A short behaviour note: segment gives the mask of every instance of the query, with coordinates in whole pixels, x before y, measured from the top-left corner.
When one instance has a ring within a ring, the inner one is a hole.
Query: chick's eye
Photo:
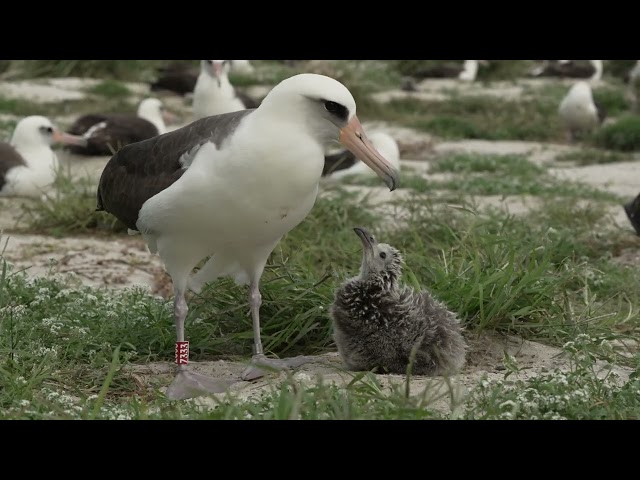
[[[386,257],[386,253],[384,252],[382,252],[379,254],[380,258],[385,259]]]

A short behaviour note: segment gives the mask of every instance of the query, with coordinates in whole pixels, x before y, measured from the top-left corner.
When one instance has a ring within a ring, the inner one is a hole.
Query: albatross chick
[[[330,308],[334,329],[334,338],[340,354],[349,369],[358,371],[380,369],[385,373],[404,374],[413,360],[412,373],[422,375],[439,375],[455,373],[464,365],[467,347],[461,332],[462,328],[455,314],[425,290],[418,292],[399,284],[402,271],[402,257],[399,251],[389,245],[379,243],[364,228],[354,228],[363,243],[363,258],[359,276],[346,281],[336,292],[334,302]]]

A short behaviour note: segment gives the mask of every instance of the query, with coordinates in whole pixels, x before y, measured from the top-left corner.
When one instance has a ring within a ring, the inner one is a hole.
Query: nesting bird
[[[157,78],[150,85],[150,91],[169,91],[183,96],[192,93],[195,87],[197,79],[200,73],[200,69],[191,65],[182,63],[173,63],[165,66],[156,68]]]
[[[194,119],[197,120],[209,116],[233,112],[257,106],[246,96],[242,96],[238,94],[229,79],[228,75],[231,68],[231,61],[227,60],[201,60],[201,71],[196,82],[193,93],[193,109]]]
[[[568,60],[548,61],[543,62],[540,66],[536,67],[530,72],[530,76],[537,77],[581,78],[596,81],[601,79],[603,74],[603,60],[589,60],[585,63],[577,62],[574,60]]]
[[[343,150],[325,157],[325,165],[323,169],[323,176],[339,179],[350,175],[368,176],[375,173],[357,158],[354,154],[348,150]],[[385,132],[372,132],[369,137],[371,142],[382,156],[397,170],[400,170],[400,154],[398,145],[394,138]]]
[[[167,110],[159,99],[153,98],[147,98],[140,102],[136,114],[124,113],[107,113],[89,114],[79,117],[67,130],[70,134],[83,136],[86,140],[86,145],[77,145],[69,147],[70,152],[81,155],[111,155],[117,151],[123,146],[166,133],[167,129],[166,123],[171,123],[175,118],[173,114]]]
[[[605,119],[606,113],[603,108],[594,101],[591,87],[587,81],[579,81],[572,86],[567,94],[563,99],[559,107],[558,111],[567,132],[567,138],[569,142],[573,142],[580,135],[591,131],[598,127]]]
[[[59,165],[57,156],[51,147],[54,142],[70,145],[82,145],[87,142],[82,138],[61,132],[48,118],[41,116],[28,116],[19,121],[15,128],[9,143],[0,142],[0,196],[14,196],[39,197],[43,195],[45,189],[53,183]]]
[[[372,235],[363,228],[354,228],[363,245],[363,257],[359,276],[347,281],[337,289],[330,311],[334,328],[334,339],[340,354],[349,369],[359,371],[378,368],[387,373],[404,374],[413,358],[412,370],[413,374],[430,375],[452,374],[460,370],[465,362],[467,348],[457,316],[427,291],[416,292],[400,283],[403,259],[399,251],[390,245],[378,243]]]
[[[164,90],[173,92],[178,94],[184,96],[193,92],[200,73],[201,69],[185,63],[173,63],[165,66],[156,68],[158,75],[155,81],[150,84],[151,91],[160,91]],[[254,68],[248,60],[229,60],[230,64],[230,70],[247,75],[255,72]]]
[[[634,199],[623,205],[624,210],[627,216],[637,235],[640,236],[640,193]]]
[[[418,89],[413,79],[420,80],[430,78],[456,78],[463,82],[475,82],[480,65],[488,65],[488,61],[484,60],[466,60],[461,64],[456,64],[446,63],[429,66],[419,69],[410,76],[413,78],[404,78],[401,89],[405,91],[416,92]]]
[[[260,280],[269,256],[284,235],[305,219],[316,201],[324,162],[324,151],[338,141],[378,174],[392,191],[397,187],[399,174],[376,150],[365,134],[356,113],[356,103],[351,93],[342,83],[323,75],[299,74],[284,80],[271,90],[257,109],[240,111],[203,118],[175,131],[123,147],[104,167],[97,193],[97,209],[112,213],[132,230],[142,234],[151,252],[159,254],[174,284],[174,317],[177,339],[176,351],[177,375],[166,393],[170,399],[181,399],[207,392],[222,392],[230,385],[228,380],[211,378],[188,369],[188,347],[184,329],[188,308],[185,296],[187,289],[198,293],[205,284],[226,276],[249,287],[248,298],[254,333],[254,358],[242,378],[250,380],[264,375],[264,367],[285,368],[303,364],[304,358],[270,359],[265,356],[260,337]],[[192,276],[192,269],[205,258],[207,262]]]

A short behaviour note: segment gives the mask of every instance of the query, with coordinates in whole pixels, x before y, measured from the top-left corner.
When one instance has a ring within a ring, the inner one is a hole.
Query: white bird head
[[[164,105],[159,99],[153,98],[142,99],[138,107],[137,114],[140,118],[147,120],[155,125],[159,132],[160,135],[166,132],[166,123],[171,123],[176,120],[174,114],[167,110]]]
[[[397,188],[399,177],[398,170],[380,154],[365,134],[362,126],[356,114],[356,102],[349,90],[341,83],[327,76],[315,74],[299,74],[284,80],[273,88],[265,98],[258,110],[267,111],[272,115],[294,122],[305,125],[308,131],[325,149],[338,142],[350,151],[384,180],[391,191]]]
[[[78,136],[72,135],[62,132],[47,118],[43,116],[28,116],[19,121],[15,128],[11,139],[10,144],[17,148],[28,148],[49,147],[54,143],[58,143],[76,145],[86,145],[86,139]]]
[[[231,60],[201,60],[201,71],[207,74],[214,79],[218,81],[219,85],[222,77],[228,77],[229,72],[231,68]]]

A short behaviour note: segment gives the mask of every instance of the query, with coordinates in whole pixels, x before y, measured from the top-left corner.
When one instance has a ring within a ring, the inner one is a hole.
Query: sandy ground
[[[111,238],[75,237],[58,238],[21,233],[20,204],[29,200],[0,198],[0,248],[5,247],[4,258],[33,275],[44,275],[50,272],[75,272],[88,285],[116,288],[134,284],[148,285],[155,293],[168,294],[167,277],[158,256],[150,255],[140,236]],[[502,359],[505,350],[514,356],[524,368],[518,375],[525,378],[555,367],[567,367],[559,349],[513,338],[481,338],[468,339],[473,347],[465,371],[451,379],[452,396],[444,380],[414,377],[411,382],[412,394],[441,397],[435,404],[442,410],[454,408],[467,390],[484,377],[500,379],[503,375]],[[436,177],[428,174],[429,160],[454,152],[494,154],[524,154],[537,164],[553,165],[556,156],[581,148],[576,146],[510,141],[496,142],[477,140],[439,142],[427,134],[379,122],[364,123],[366,131],[385,130],[395,137],[400,145],[403,169],[413,169],[429,178]],[[578,180],[607,191],[632,197],[640,191],[640,165],[636,161],[583,167],[559,166],[550,169],[551,174],[563,179]],[[79,99],[86,96],[84,90],[99,81],[83,79],[58,79],[38,82],[0,82],[0,95],[45,102]],[[315,362],[300,367],[295,375],[296,381],[308,384],[320,379],[342,385],[350,380],[354,374],[344,371],[338,354],[332,353],[313,358]],[[133,366],[129,372],[143,388],[163,389],[171,382],[173,366],[167,362]],[[544,85],[544,80],[530,80],[515,84],[469,85],[463,88],[466,94],[499,95],[503,98],[517,98],[526,94],[527,88]],[[535,197],[517,196],[486,196],[474,198],[479,207],[493,206],[514,214],[524,214],[539,202]],[[74,157],[60,152],[61,162],[77,177],[88,177],[97,182],[108,157],[84,158]],[[253,383],[238,381],[230,388],[230,394],[244,398],[255,397],[281,384],[287,377],[287,373],[271,374]],[[391,193],[384,187],[348,186],[366,196],[371,204],[392,214],[401,222],[403,216],[388,206],[389,201],[409,192],[401,190]],[[219,361],[192,363],[190,367],[208,374],[237,380],[247,364],[240,362]],[[427,82],[420,85],[420,94],[443,100],[449,97],[451,89],[460,89],[457,83],[445,80]],[[632,231],[621,207],[611,207],[611,225]],[[377,379],[385,389],[402,384],[407,380],[403,375],[376,375]],[[626,250],[615,260],[625,265],[639,265],[640,257],[635,251]],[[214,406],[223,394],[199,399],[204,407]],[[130,88],[137,95],[145,95],[147,87],[143,84],[130,84]],[[185,110],[185,100],[174,98],[168,101],[177,109]],[[406,92],[383,92],[377,100],[383,101]],[[266,89],[257,86],[255,95],[265,95]],[[326,194],[330,194],[330,183],[322,183]],[[72,115],[58,120],[64,123],[73,120]],[[626,369],[617,369],[623,377],[629,373]]]
[[[512,337],[502,337],[481,335],[467,338],[470,348],[466,366],[462,372],[450,378],[438,377],[412,376],[409,382],[410,395],[427,400],[430,407],[443,412],[456,412],[463,404],[467,393],[483,379],[494,380],[503,379],[506,371],[502,361],[506,353],[515,358],[520,370],[509,378],[525,380],[554,369],[569,370],[569,362],[561,349]],[[358,373],[347,371],[338,353],[330,353],[310,358],[310,362],[292,371],[274,372],[252,382],[243,381],[239,378],[249,362],[233,362],[220,360],[213,362],[192,362],[189,368],[200,373],[234,382],[226,393],[196,397],[196,403],[206,408],[213,408],[228,396],[243,400],[248,399],[258,399],[263,395],[280,389],[287,380],[310,387],[319,383],[346,386]],[[165,362],[131,366],[127,371],[135,380],[141,388],[165,392],[175,373],[174,366]],[[367,379],[376,381],[384,392],[398,389],[405,392],[407,379],[405,375],[387,375],[367,373]],[[611,369],[625,381],[633,369],[608,365],[599,361],[596,367],[599,376],[605,376]]]

